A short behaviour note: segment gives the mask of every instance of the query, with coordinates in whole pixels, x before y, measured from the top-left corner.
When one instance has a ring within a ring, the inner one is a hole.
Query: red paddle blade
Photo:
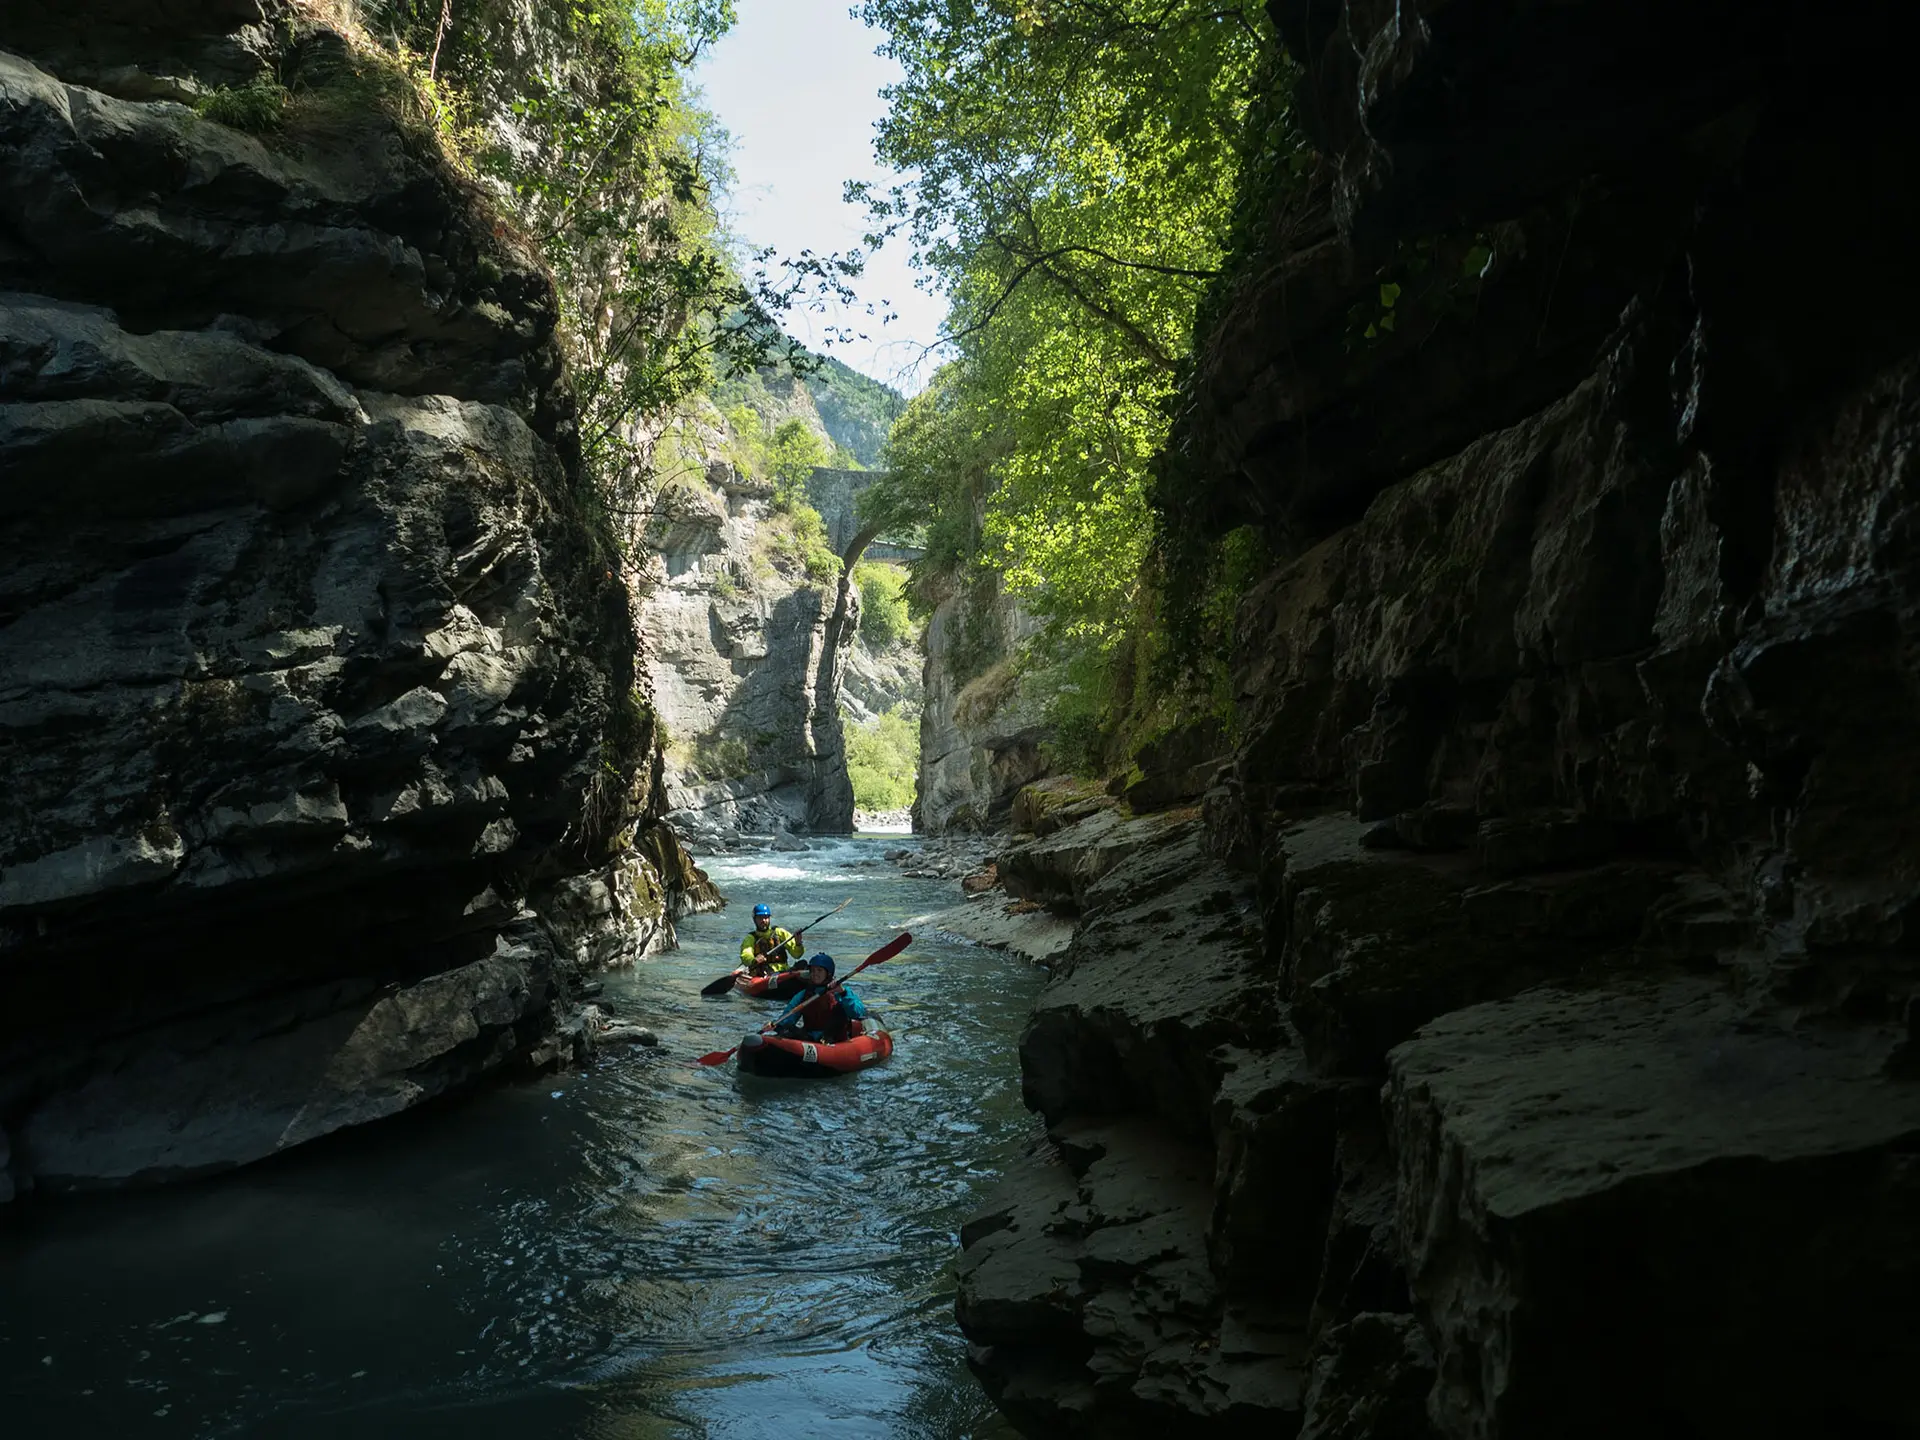
[[[881,963],[896,956],[910,944],[913,937],[909,932],[903,932],[892,941],[868,957],[862,964],[863,966]]]
[[[911,933],[903,932],[893,940],[834,982],[834,988],[844,985],[846,981],[870,966],[882,963],[896,956],[910,944],[913,938]]]
[[[726,1063],[736,1052],[739,1047],[734,1047],[723,1051],[711,1052],[696,1059],[692,1063],[697,1066],[714,1066]]]

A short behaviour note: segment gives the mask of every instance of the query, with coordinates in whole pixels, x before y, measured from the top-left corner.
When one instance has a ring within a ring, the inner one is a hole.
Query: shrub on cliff
[[[785,510],[777,509],[762,522],[757,532],[758,552],[756,559],[762,572],[797,569],[810,579],[824,584],[838,579],[842,569],[841,557],[832,549],[819,511],[800,502]]]
[[[895,644],[909,633],[911,623],[904,591],[907,577],[899,566],[880,562],[863,562],[855,566],[855,580],[860,590],[862,607],[859,631],[861,637],[871,648],[882,649]]]
[[[896,709],[882,714],[869,725],[849,725],[845,732],[847,763],[857,809],[868,811],[898,810],[910,806],[914,799],[919,743],[918,725]]]
[[[720,780],[734,778],[751,773],[753,769],[749,748],[744,741],[736,737],[701,736],[696,742],[694,748],[694,767],[706,780]]]
[[[262,75],[241,88],[218,87],[197,102],[193,109],[202,117],[233,129],[255,134],[277,131],[285,124],[289,93],[272,75]]]

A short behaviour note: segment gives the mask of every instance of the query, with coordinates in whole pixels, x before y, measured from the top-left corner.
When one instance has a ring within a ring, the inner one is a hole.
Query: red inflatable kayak
[[[807,971],[800,969],[753,976],[740,969],[736,971],[737,978],[735,988],[738,992],[754,998],[790,999],[807,987]]]
[[[881,1030],[838,1043],[825,1043],[754,1033],[745,1037],[738,1051],[738,1064],[742,1073],[781,1078],[819,1078],[860,1070],[885,1061],[894,1051],[890,1033]]]

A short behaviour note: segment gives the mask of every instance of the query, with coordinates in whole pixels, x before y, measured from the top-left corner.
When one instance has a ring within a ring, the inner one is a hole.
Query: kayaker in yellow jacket
[[[755,975],[783,972],[804,953],[802,934],[789,932],[772,924],[770,907],[763,902],[753,907],[754,928],[742,942],[740,957],[742,965]]]

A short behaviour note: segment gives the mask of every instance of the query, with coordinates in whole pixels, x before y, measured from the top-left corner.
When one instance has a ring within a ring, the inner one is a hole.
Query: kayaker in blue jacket
[[[835,988],[832,983],[836,963],[830,955],[818,952],[807,960],[809,987],[792,1001],[790,1017],[776,1028],[776,1034],[823,1043],[838,1043],[865,1034],[867,1013],[858,996],[843,984]]]

